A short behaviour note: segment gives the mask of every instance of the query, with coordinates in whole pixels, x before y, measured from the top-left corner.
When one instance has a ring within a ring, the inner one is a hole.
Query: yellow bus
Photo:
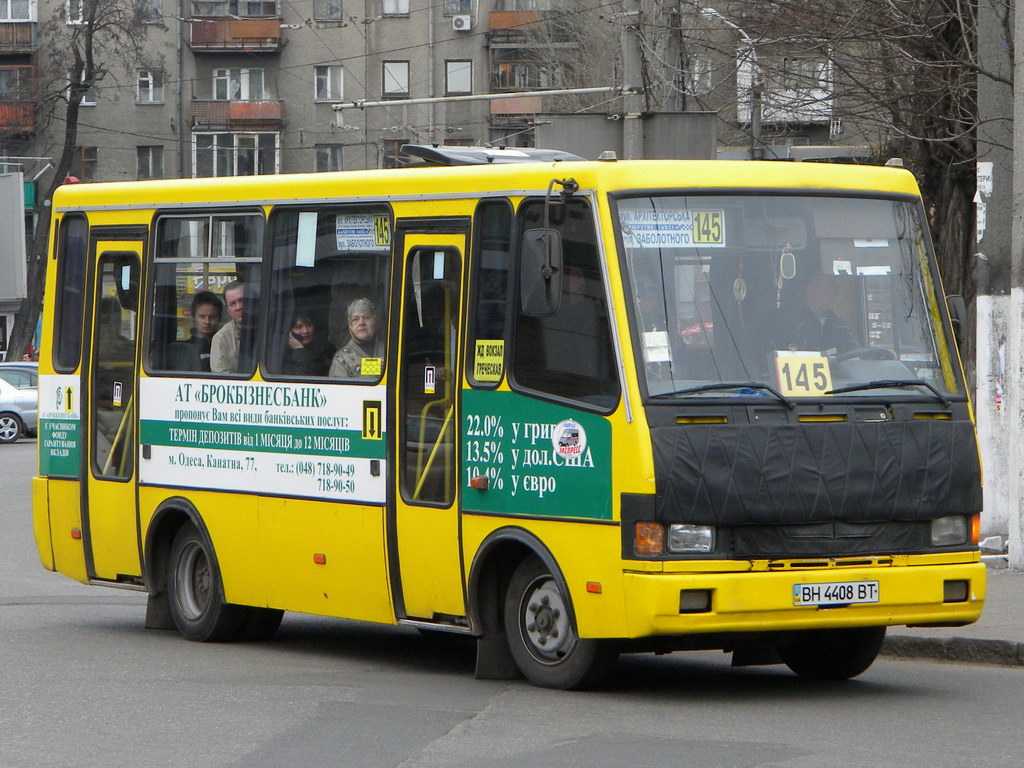
[[[478,677],[524,676],[542,687],[575,688],[593,684],[621,652],[723,649],[739,664],[783,662],[802,677],[844,679],[865,671],[879,651],[887,625],[952,626],[976,621],[984,603],[985,571],[977,546],[982,481],[973,417],[917,185],[904,169],[792,163],[582,160],[537,151],[409,147],[433,167],[280,176],[65,185],[55,194],[40,373],[39,475],[34,478],[34,531],[43,565],[81,582],[148,592],[146,623],[201,642],[270,638],[285,610],[463,634],[476,638]]]

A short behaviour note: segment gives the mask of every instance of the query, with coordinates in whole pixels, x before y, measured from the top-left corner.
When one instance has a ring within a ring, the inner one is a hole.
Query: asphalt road
[[[186,642],[173,633],[143,629],[144,595],[81,585],[41,569],[32,541],[28,479],[34,470],[34,440],[0,448],[0,645],[0,767],[215,766],[384,768],[562,766],[585,768],[707,766],[814,768],[829,765],[904,767],[1019,766],[1024,752],[1023,669],[881,660],[859,679],[844,684],[809,684],[780,667],[732,669],[723,653],[624,657],[604,690],[582,694],[539,690],[522,681],[474,681],[472,645],[460,640],[426,640],[411,630],[287,615],[277,638],[266,644],[208,645]]]

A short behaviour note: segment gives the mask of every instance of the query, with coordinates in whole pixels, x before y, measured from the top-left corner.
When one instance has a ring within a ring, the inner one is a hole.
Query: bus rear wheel
[[[568,605],[568,600],[547,567],[537,557],[529,557],[518,566],[509,583],[504,606],[504,621],[506,634],[513,659],[526,678],[538,686],[565,690],[585,688],[594,685],[608,672],[617,655],[608,641],[579,638]]]
[[[819,680],[843,680],[855,677],[869,668],[879,653],[886,633],[886,626],[876,627],[804,631],[799,634],[794,641],[778,649],[780,657],[791,670],[802,677]]]
[[[178,531],[171,548],[167,578],[169,605],[173,621],[179,632],[187,639],[202,642],[223,642],[237,639],[245,628],[247,615],[245,607],[224,603],[223,590],[211,548],[193,525],[185,525]]]

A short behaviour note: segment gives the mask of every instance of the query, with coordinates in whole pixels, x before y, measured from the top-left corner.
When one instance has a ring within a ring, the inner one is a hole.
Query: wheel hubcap
[[[196,542],[190,542],[181,552],[175,576],[177,599],[182,614],[190,620],[199,620],[210,605],[212,580],[209,562],[201,546]]]
[[[573,648],[577,639],[570,622],[564,601],[555,581],[548,575],[535,580],[526,591],[521,607],[521,627],[529,649],[534,657],[545,663],[554,663],[562,660]]]
[[[15,420],[10,417],[0,417],[0,440],[12,440],[18,435],[18,426]]]

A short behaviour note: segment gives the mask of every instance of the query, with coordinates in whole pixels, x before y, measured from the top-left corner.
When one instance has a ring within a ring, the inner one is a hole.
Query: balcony
[[[278,53],[283,46],[281,18],[203,18],[190,21],[190,47],[193,52],[220,53]]]
[[[0,54],[23,53],[33,53],[36,49],[36,22],[22,21],[2,21],[0,25]]]
[[[537,11],[492,11],[489,15],[488,45],[492,48],[520,48],[525,47],[536,48],[573,47],[576,43],[567,32],[550,26],[545,23],[545,14]]]
[[[192,123],[194,128],[230,130],[231,131],[280,130],[283,125],[283,101],[193,100],[192,105]]]
[[[20,134],[33,133],[35,129],[35,102],[31,100],[18,100],[8,101],[0,98],[0,133],[7,134]]]

